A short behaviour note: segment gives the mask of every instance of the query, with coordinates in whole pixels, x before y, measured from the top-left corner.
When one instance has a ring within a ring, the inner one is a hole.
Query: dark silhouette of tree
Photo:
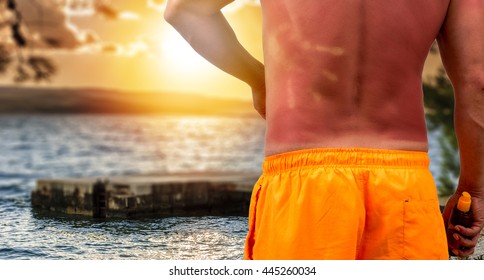
[[[22,15],[18,9],[16,0],[7,0],[5,1],[0,1],[0,5],[6,5],[5,8],[13,14],[13,20],[3,23],[1,28],[9,28],[10,30],[11,38],[14,44],[13,48],[8,42],[0,42],[0,73],[5,74],[14,62],[16,62],[14,81],[20,83],[31,81],[39,82],[46,81],[50,81],[50,78],[56,73],[57,69],[53,62],[49,58],[41,56],[26,54],[25,50],[29,47],[25,35],[22,31]]]
[[[10,53],[4,45],[0,44],[0,74],[2,74],[6,73],[12,61],[11,56],[10,58]]]
[[[32,47],[26,38],[28,34],[24,34],[26,28],[22,28],[23,22],[21,13],[18,9],[18,5],[16,0],[0,0],[0,9],[6,9],[13,15],[13,19],[9,19],[4,22],[0,22],[0,30],[9,29],[10,33],[11,41],[0,41],[0,74],[6,74],[11,67],[15,73],[13,80],[17,83],[23,83],[31,81],[36,82],[48,82],[57,72],[57,68],[53,61],[46,56],[36,55],[31,54]],[[111,20],[117,19],[120,13],[105,0],[87,1],[80,0],[78,1],[70,1],[60,2],[60,4],[65,5],[69,4],[71,9],[85,9],[89,7],[90,2],[95,13]],[[60,42],[57,38],[43,37],[42,41],[52,48],[58,48],[62,47]],[[42,16],[43,14],[42,7],[34,0],[30,4],[37,7],[41,20],[35,23],[41,25],[46,24]]]
[[[454,93],[453,88],[444,70],[442,68],[438,74],[431,82],[423,84],[424,96],[424,101],[426,109],[426,114],[429,130],[439,132],[440,136],[438,140],[442,160],[441,163],[441,173],[437,180],[439,187],[439,193],[442,197],[454,193],[455,187],[455,180],[458,178],[460,170],[460,162],[458,150],[458,145],[454,130]]]

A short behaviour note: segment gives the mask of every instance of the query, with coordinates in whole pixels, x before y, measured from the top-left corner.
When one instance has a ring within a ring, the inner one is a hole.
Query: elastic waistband
[[[355,148],[349,149],[313,149],[290,152],[280,154],[266,157],[263,164],[263,172],[266,174],[281,172],[291,169],[295,169],[320,166],[321,167],[328,167],[332,166],[339,167],[372,168],[378,167],[391,168],[428,168],[430,161],[427,152],[392,150],[369,149]]]

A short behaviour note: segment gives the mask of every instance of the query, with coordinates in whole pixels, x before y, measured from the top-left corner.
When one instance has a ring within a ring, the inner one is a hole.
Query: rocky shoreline
[[[484,228],[481,232],[481,236],[480,237],[477,245],[476,245],[474,254],[468,257],[464,258],[450,257],[450,260],[484,260]]]

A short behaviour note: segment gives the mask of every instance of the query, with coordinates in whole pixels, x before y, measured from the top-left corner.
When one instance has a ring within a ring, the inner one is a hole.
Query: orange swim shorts
[[[263,172],[255,186],[252,195],[249,216],[249,230],[246,241],[244,254],[245,259],[443,259],[448,259],[448,253],[445,229],[439,206],[435,183],[428,168],[429,160],[427,153],[421,152],[363,149],[315,149],[292,152],[267,157],[263,164]]]

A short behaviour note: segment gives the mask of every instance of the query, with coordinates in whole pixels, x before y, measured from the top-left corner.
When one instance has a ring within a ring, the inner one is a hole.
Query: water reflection
[[[33,225],[31,229],[36,237],[24,242],[25,248],[36,248],[39,252],[48,251],[50,255],[38,254],[30,255],[30,258],[69,259],[154,259],[158,260],[209,259],[242,259],[246,231],[247,217],[181,217],[151,218],[124,220],[104,220],[58,215],[54,216],[50,214],[32,211],[33,221],[26,223]],[[16,253],[28,255],[28,251]],[[24,229],[26,225],[21,225]]]

